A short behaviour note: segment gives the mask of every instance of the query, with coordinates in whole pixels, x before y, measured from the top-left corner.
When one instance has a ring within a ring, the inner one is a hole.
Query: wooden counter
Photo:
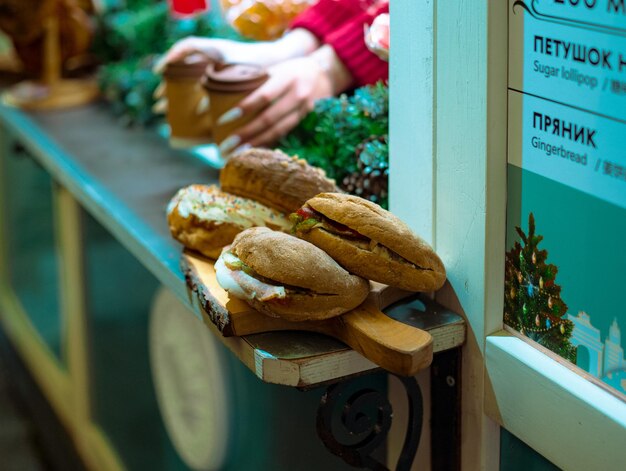
[[[165,205],[178,189],[191,183],[213,183],[218,181],[218,170],[190,153],[170,149],[167,142],[152,130],[122,128],[103,103],[73,110],[41,113],[27,113],[7,107],[0,107],[0,120],[5,130],[71,194],[101,224],[167,287],[201,318],[203,311],[196,296],[188,291],[180,266],[181,246],[170,237],[165,218]],[[375,369],[375,365],[340,342],[322,335],[303,332],[278,332],[226,338],[213,329],[222,342],[232,351],[262,380],[273,383],[302,387],[308,387]],[[433,336],[435,352],[459,346],[464,342],[464,325],[461,317],[445,311],[416,314],[415,310],[398,308],[394,317],[428,331]]]

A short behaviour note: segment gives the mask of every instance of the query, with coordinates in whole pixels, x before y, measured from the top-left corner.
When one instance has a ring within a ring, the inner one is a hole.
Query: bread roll
[[[327,178],[323,170],[309,165],[305,160],[290,156],[278,150],[252,149],[238,153],[231,157],[222,170],[220,176],[220,185],[223,191],[253,199],[278,210],[288,213],[295,211],[310,198],[322,192],[335,192],[339,191],[335,184],[334,180]]]
[[[265,226],[275,230],[289,230],[290,224],[284,214],[251,200],[235,196],[221,191],[214,185],[209,186],[201,185],[192,185],[180,190],[169,203],[167,213],[168,222],[172,236],[181,242],[184,246],[197,251],[215,260],[219,255],[223,247],[231,243],[237,234],[245,229],[256,226]]]
[[[266,228],[257,227],[242,232],[235,239],[229,249],[225,250],[216,264],[217,279],[221,286],[232,295],[243,299],[256,309],[270,316],[283,318],[290,321],[319,320],[337,316],[350,310],[362,303],[369,293],[369,283],[360,277],[352,275],[342,268],[327,254],[310,243],[284,233],[274,232]]]
[[[350,195],[334,193],[324,193],[310,199],[299,212],[294,229],[297,236],[314,244],[329,254],[341,265],[350,272],[371,280],[411,291],[432,291],[440,288],[446,280],[445,269],[440,259],[428,244],[413,232],[404,222],[388,211],[365,199]]]

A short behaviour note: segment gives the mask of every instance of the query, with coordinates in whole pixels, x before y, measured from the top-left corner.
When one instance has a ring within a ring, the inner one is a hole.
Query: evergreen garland
[[[313,111],[307,115],[295,129],[280,141],[279,146],[286,153],[304,158],[311,164],[322,168],[344,188],[350,185],[350,191],[358,194],[350,183],[354,183],[357,175],[373,169],[377,178],[387,178],[388,170],[388,86],[382,82],[356,89],[352,96],[344,95],[320,100],[316,103]],[[384,206],[387,206],[386,195],[367,195],[368,198]]]
[[[114,114],[119,117],[120,123],[126,126],[130,126],[136,124],[146,126],[154,122],[158,116],[152,110],[154,103],[153,93],[160,82],[161,77],[152,72],[152,68],[157,57],[156,55],[150,55],[139,59],[130,59],[105,65],[99,72],[99,83],[104,97],[109,103]]]

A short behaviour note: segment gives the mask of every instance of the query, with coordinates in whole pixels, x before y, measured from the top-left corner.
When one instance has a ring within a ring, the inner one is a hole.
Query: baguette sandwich
[[[277,230],[289,231],[290,225],[289,221],[284,214],[254,201],[225,193],[220,190],[215,186],[192,185],[180,190],[169,203],[167,213],[168,223],[172,236],[185,246],[214,259],[218,257],[223,247],[231,243],[236,235],[245,229],[256,226],[265,226]]]
[[[364,301],[369,291],[369,283],[362,278],[352,275],[342,268],[329,256],[320,249],[309,243],[287,234],[273,231],[266,228],[257,227],[245,231],[237,235],[229,248],[225,248],[215,265],[217,281],[232,296],[242,299],[259,311],[273,317],[279,317],[290,321],[319,320],[337,316],[354,308]]]
[[[390,212],[367,200],[351,195],[335,193],[324,193],[311,198],[304,206],[291,216],[294,227],[292,231],[299,237],[314,244],[326,252],[348,271],[365,278],[410,291],[431,291],[439,289],[445,281],[446,277],[445,269],[440,259],[428,244],[412,232],[408,226]]]
[[[310,198],[322,192],[334,192],[339,191],[334,181],[326,177],[325,173],[322,169],[309,165],[305,160],[290,156],[278,150],[259,149],[254,148],[233,155],[226,163],[220,174],[220,186],[223,191],[257,201],[288,214],[296,210]]]

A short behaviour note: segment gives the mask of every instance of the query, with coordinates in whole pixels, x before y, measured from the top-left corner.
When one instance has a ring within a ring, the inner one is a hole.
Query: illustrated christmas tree
[[[522,243],[516,242],[514,246],[506,255],[505,280],[504,322],[526,336],[559,355],[575,363],[576,359],[576,349],[569,341],[574,327],[573,323],[564,317],[568,308],[560,296],[561,288],[555,281],[558,270],[555,265],[545,263],[548,255],[547,250],[539,250],[538,245],[543,240],[543,236],[535,234],[535,218],[530,212],[527,236],[519,227],[515,227]]]

